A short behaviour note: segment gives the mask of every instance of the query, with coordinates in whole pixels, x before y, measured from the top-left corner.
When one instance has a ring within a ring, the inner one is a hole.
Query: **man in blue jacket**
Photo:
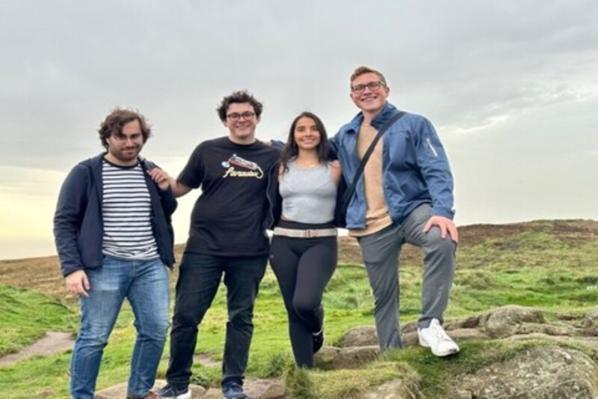
[[[61,188],[54,220],[54,235],[67,291],[81,298],[81,326],[73,351],[71,363],[71,397],[78,399],[93,398],[103,351],[124,299],[128,299],[134,312],[137,337],[131,361],[131,370],[128,386],[127,398],[158,398],[151,390],[164,346],[168,324],[169,279],[167,270],[174,262],[171,216],[177,205],[167,180],[150,177],[148,172],[154,165],[138,156],[151,131],[142,115],[126,109],[116,109],[106,117],[99,130],[100,139],[106,152],[75,165]]]
[[[375,317],[379,343],[382,350],[401,346],[398,311],[398,258],[402,245],[407,242],[422,248],[424,252],[424,266],[422,290],[422,314],[417,323],[420,344],[431,349],[436,356],[446,356],[459,352],[457,344],[447,335],[442,326],[444,312],[447,306],[455,265],[455,254],[458,233],[453,220],[453,181],[445,151],[431,123],[422,116],[407,113],[391,126],[377,143],[360,179],[347,210],[346,222],[350,235],[358,239],[375,299]],[[350,183],[361,159],[381,127],[399,111],[387,101],[390,90],[382,73],[368,67],[358,67],[350,78],[350,97],[361,112],[351,121],[342,127],[333,139],[346,181]]]

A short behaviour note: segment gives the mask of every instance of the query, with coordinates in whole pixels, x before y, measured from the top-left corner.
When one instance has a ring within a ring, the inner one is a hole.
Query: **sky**
[[[0,259],[53,255],[52,219],[58,191],[65,176],[76,163],[103,151],[96,133],[101,120],[116,106],[132,107],[142,112],[152,124],[153,134],[141,153],[176,176],[199,141],[227,134],[214,111],[222,97],[237,89],[247,89],[265,104],[257,132],[259,139],[284,138],[294,116],[307,109],[319,115],[332,135],[358,112],[349,97],[349,76],[358,65],[368,65],[384,72],[391,91],[389,101],[401,109],[423,115],[432,120],[448,154],[455,179],[456,224],[460,225],[572,218],[598,219],[598,3],[594,0],[413,1],[279,0],[64,1],[0,0],[0,234]],[[177,243],[186,241],[191,208],[200,191],[195,190],[181,199],[174,221]]]

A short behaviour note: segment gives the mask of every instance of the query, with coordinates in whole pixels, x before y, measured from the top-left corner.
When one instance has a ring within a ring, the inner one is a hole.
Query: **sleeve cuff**
[[[432,214],[435,216],[442,216],[448,218],[452,220],[454,218],[455,212],[455,211],[450,209],[444,208],[440,208],[434,207],[432,210]]]

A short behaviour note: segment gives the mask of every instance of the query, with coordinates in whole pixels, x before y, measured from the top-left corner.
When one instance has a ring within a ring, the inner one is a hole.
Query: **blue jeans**
[[[76,399],[93,399],[97,377],[104,349],[125,298],[129,301],[135,316],[135,324],[137,336],[131,361],[131,371],[128,386],[128,397],[144,397],[154,384],[156,371],[161,357],[168,327],[169,278],[166,266],[158,259],[146,261],[136,261],[105,257],[102,268],[86,270],[90,284],[89,297],[82,297],[80,301],[81,307],[81,326],[73,351],[71,363],[71,396]]]
[[[227,292],[228,320],[226,324],[226,335],[222,366],[223,384],[232,381],[242,384],[247,362],[253,330],[253,309],[260,282],[264,276],[268,255],[248,257],[227,257],[190,253],[185,253],[181,262],[179,278],[177,282],[175,307],[170,345],[170,361],[166,376],[168,383],[179,388],[183,388],[189,385],[194,354],[198,333],[198,327],[215,297],[223,274]]]

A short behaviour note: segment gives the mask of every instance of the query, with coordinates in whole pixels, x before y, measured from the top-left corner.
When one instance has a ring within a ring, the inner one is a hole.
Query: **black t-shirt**
[[[196,202],[191,215],[190,231],[186,251],[190,252],[222,256],[253,256],[267,254],[269,249],[269,243],[263,226],[263,222],[267,209],[266,191],[267,187],[268,171],[279,159],[279,150],[259,142],[248,145],[235,144],[227,137],[217,138],[200,143],[193,152],[187,164],[177,179],[187,186],[193,188],[201,187],[202,193]]]

